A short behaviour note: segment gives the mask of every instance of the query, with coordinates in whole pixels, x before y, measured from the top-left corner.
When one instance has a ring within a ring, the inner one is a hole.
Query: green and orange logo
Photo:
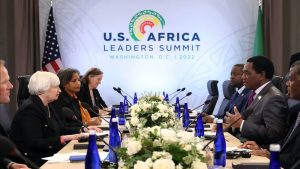
[[[148,25],[151,29],[155,27],[160,27],[163,29],[165,22],[164,18],[158,13],[152,10],[143,10],[134,15],[131,20],[129,24],[129,31],[130,35],[135,41],[139,41],[145,37],[146,31],[145,29]]]

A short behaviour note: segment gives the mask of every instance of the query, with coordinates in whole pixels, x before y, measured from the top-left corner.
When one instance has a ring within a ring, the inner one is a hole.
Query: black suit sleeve
[[[12,130],[20,130],[20,128],[22,132],[22,136],[15,136],[14,134],[13,138],[22,137],[21,139],[23,140],[25,144],[29,146],[32,150],[33,149],[40,151],[50,151],[48,150],[56,151],[60,149],[62,147],[59,134],[48,137],[44,136],[45,132],[50,131],[50,129],[47,129],[49,126],[44,125],[43,121],[45,120],[41,112],[37,110],[32,106],[32,107],[26,109],[25,108],[23,112],[18,112],[23,115],[21,115],[15,119],[16,121],[13,122],[12,126]]]
[[[259,144],[270,143],[274,143],[279,141],[285,137],[286,131],[287,125],[286,127],[287,115],[287,106],[285,100],[282,96],[278,95],[276,95],[269,99],[266,104],[262,105],[262,113],[260,113],[252,112],[251,116],[249,116],[247,120],[245,120],[243,125],[242,128],[242,136],[247,138],[251,140],[258,140],[262,143]],[[262,116],[261,118],[255,117],[257,116]],[[253,118],[250,121],[249,118]]]
[[[1,161],[0,162],[0,168],[3,169],[1,168],[5,169],[7,169],[5,168],[9,165],[8,164],[12,162],[10,159],[6,158]]]

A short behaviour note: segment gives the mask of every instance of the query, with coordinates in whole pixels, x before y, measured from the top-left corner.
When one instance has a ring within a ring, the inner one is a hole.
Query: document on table
[[[54,156],[42,158],[42,159],[46,160],[50,163],[63,163],[70,162],[70,156],[82,156],[86,155],[86,153],[72,152],[71,153],[57,154],[52,155]],[[108,154],[108,152],[105,152],[101,151],[100,153],[99,151],[99,155],[102,162],[107,156]]]

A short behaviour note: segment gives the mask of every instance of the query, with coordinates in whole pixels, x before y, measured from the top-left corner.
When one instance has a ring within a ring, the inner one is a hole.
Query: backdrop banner
[[[105,101],[110,105],[119,103],[122,99],[111,87],[120,87],[130,95],[137,91],[138,97],[145,92],[164,92],[171,93],[182,87],[187,89],[178,96],[182,97],[189,91],[194,93],[185,99],[191,108],[195,107],[203,102],[208,94],[207,85],[207,80],[219,80],[219,102],[223,99],[222,85],[223,81],[229,79],[231,67],[237,63],[245,63],[246,59],[251,56],[253,50],[254,36],[257,16],[258,2],[251,0],[238,1],[234,0],[191,0],[187,1],[181,0],[154,0],[150,1],[142,0],[111,0],[107,1],[91,0],[54,0],[53,5],[53,10],[61,57],[64,66],[78,69],[83,74],[91,67],[97,67],[104,71],[104,77],[99,90]],[[40,15],[41,49],[44,49],[44,44],[48,13],[50,8],[50,1],[40,1]]]

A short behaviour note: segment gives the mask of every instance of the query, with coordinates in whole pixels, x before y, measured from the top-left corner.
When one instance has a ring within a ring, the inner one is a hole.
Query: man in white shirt
[[[9,77],[7,69],[5,68],[4,61],[2,60],[0,60],[0,104],[6,104],[10,102],[10,91],[13,87],[13,86],[9,80]],[[5,159],[0,159],[0,168],[5,167],[9,169],[28,169],[28,167],[27,166],[23,164],[19,164],[14,162],[7,158],[3,158]],[[7,137],[7,135],[1,125],[0,123],[0,135],[6,137]]]

